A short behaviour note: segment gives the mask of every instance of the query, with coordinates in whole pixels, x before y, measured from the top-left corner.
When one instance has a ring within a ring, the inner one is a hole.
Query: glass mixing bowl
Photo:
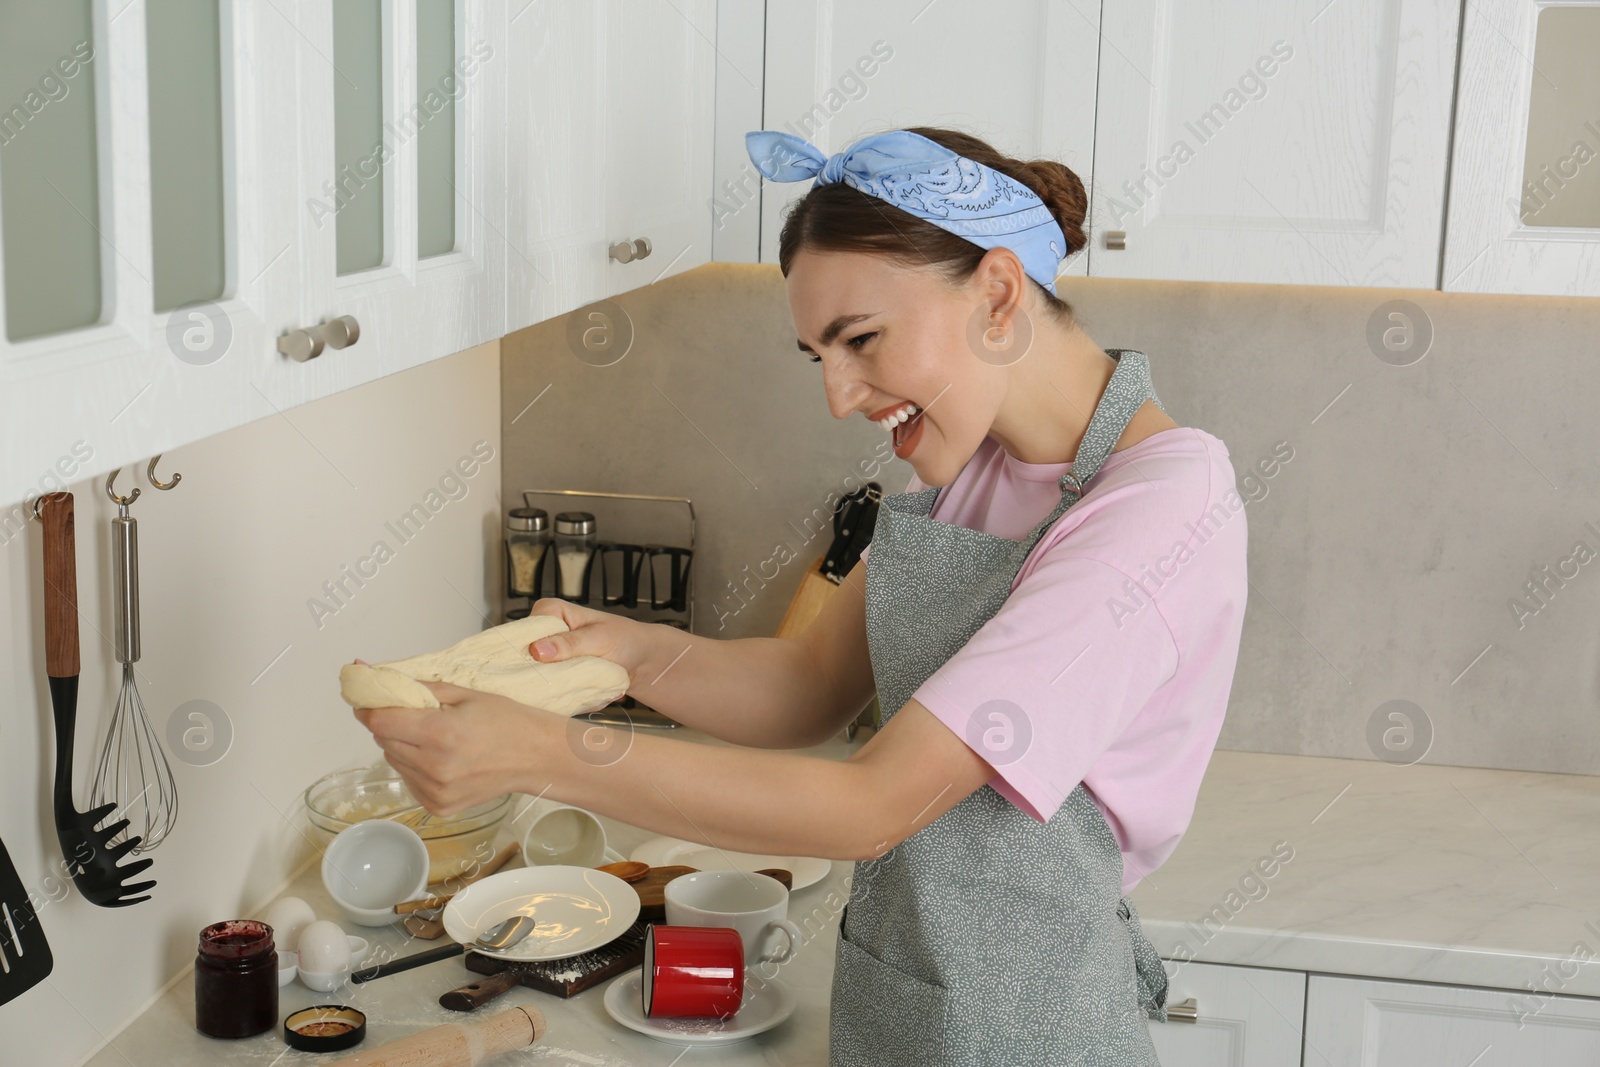
[[[415,825],[427,815],[397,772],[384,762],[365,767],[335,771],[312,784],[305,792],[304,801],[309,821],[325,848],[335,835],[354,823],[376,818],[394,818],[415,828],[425,843],[430,857],[429,883],[435,883],[453,875],[469,873],[493,855],[493,839],[510,810],[512,797],[508,794],[447,817],[432,816],[422,825]]]

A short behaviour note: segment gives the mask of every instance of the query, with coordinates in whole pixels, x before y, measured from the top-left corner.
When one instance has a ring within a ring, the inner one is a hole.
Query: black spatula
[[[0,1005],[11,1001],[47,977],[52,971],[53,959],[49,946],[25,889],[2,841],[0,841]]]

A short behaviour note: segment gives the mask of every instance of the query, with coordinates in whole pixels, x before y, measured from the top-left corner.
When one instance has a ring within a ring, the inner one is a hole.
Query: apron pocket
[[[842,925],[837,947],[830,1008],[830,1067],[926,1067],[955,1062],[947,1059],[947,992],[943,987],[918,979],[888,964],[843,936]]]

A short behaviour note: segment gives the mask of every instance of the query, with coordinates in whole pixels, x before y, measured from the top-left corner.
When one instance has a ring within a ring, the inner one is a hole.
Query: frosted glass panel
[[[1524,73],[1532,82],[1520,215],[1525,226],[1600,228],[1600,66],[1593,57],[1600,54],[1600,7],[1544,7],[1539,15],[1536,32],[1534,67]]]
[[[409,119],[417,124],[418,166],[418,256],[423,257],[439,255],[455,250],[455,224],[456,98],[464,91],[460,72],[455,68],[456,54],[454,0],[417,0],[418,69],[416,110]]]
[[[164,0],[146,5],[149,106],[154,310],[167,311],[189,302],[219,299],[225,288],[222,85],[219,0]]]
[[[3,230],[4,281],[7,337],[14,341],[91,325],[100,320],[102,307],[101,250],[95,93],[95,53],[90,0],[0,0],[0,226]]]
[[[338,0],[333,4],[335,120],[334,165],[339,207],[336,218],[337,270],[340,275],[377,267],[384,262],[384,213],[383,45],[381,0]]]

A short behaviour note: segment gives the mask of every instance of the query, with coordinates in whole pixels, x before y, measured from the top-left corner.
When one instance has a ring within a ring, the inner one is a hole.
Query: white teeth
[[[923,409],[913,403],[908,403],[901,408],[877,423],[887,432],[892,432],[896,426],[907,421]]]

